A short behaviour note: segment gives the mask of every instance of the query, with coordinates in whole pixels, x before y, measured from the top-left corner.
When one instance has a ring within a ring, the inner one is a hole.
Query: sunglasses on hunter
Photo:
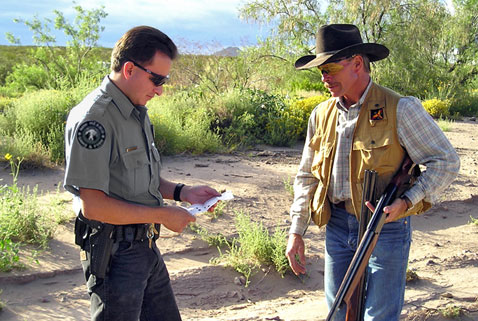
[[[149,74],[150,74],[150,79],[155,86],[158,87],[163,85],[167,82],[169,81],[169,75],[164,76],[162,75],[157,74],[146,68],[142,66],[133,60],[131,59],[127,59],[130,61],[136,66]]]
[[[334,75],[340,72],[345,66],[338,63],[343,60],[347,60],[352,58],[355,56],[350,56],[348,57],[344,57],[329,63],[317,67],[322,74],[323,75],[325,74],[330,75]]]

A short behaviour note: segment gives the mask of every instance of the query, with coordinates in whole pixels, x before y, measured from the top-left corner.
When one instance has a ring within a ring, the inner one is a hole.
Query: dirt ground
[[[460,320],[478,320],[478,226],[470,223],[470,216],[478,219],[478,122],[468,120],[454,123],[447,135],[461,157],[461,168],[458,178],[443,194],[440,202],[425,214],[412,219],[413,237],[409,268],[417,274],[417,279],[407,284],[404,307],[401,320],[448,320],[437,311],[444,309],[461,311]],[[237,282],[238,273],[224,266],[210,264],[209,259],[219,256],[216,248],[208,247],[191,229],[179,234],[162,229],[158,245],[167,264],[178,303],[184,320],[323,320],[327,314],[323,290],[323,265],[324,231],[312,225],[305,236],[307,252],[307,275],[300,279],[288,272],[283,279],[274,271],[265,269],[254,275],[248,288]],[[220,232],[226,236],[234,235],[234,215],[239,209],[249,213],[252,219],[272,228],[276,226],[288,227],[290,221],[288,212],[292,197],[285,187],[293,178],[299,164],[302,145],[291,148],[260,148],[244,153],[197,156],[183,155],[163,158],[163,175],[169,179],[187,184],[209,184],[219,190],[229,189],[236,197],[226,205],[222,216],[215,220],[204,214],[199,215],[197,223],[212,233]],[[73,242],[73,222],[59,227],[49,249],[36,254],[37,261],[25,259],[29,269],[0,274],[0,301],[6,305],[0,313],[0,320],[8,321],[31,320],[89,320],[89,303],[79,262],[79,251]],[[27,170],[20,172],[19,184],[37,186],[46,193],[56,191],[58,183],[63,179],[63,168],[49,170]],[[6,168],[0,171],[1,184],[10,182],[11,178]],[[33,251],[27,248],[22,251],[27,257]]]

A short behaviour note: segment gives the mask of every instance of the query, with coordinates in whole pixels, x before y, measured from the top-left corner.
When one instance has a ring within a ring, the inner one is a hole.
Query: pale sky
[[[241,47],[256,44],[258,38],[264,39],[268,34],[268,27],[261,26],[240,20],[238,9],[245,0],[208,0],[204,1],[186,0],[82,0],[77,2],[83,9],[92,9],[104,5],[108,15],[100,24],[106,28],[101,34],[99,46],[112,47],[125,31],[137,25],[152,25],[169,35],[178,46],[187,46],[188,48],[209,47],[213,50],[224,47],[233,46]],[[32,34],[25,25],[13,22],[14,17],[30,20],[36,15],[42,20],[54,17],[53,10],[60,10],[71,23],[75,17],[74,4],[69,0],[24,0],[18,1],[0,0],[0,45],[9,44],[5,37],[5,32],[10,32],[19,37],[22,45],[32,45]],[[64,45],[66,40],[58,35],[57,40],[58,45]]]

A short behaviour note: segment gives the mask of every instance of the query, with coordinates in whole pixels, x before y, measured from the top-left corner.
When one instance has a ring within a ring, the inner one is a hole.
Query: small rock
[[[448,292],[446,293],[441,294],[442,297],[447,298],[452,298],[454,297],[453,294],[452,294]]]
[[[246,283],[245,277],[243,276],[239,276],[241,277],[235,277],[234,280],[234,284],[242,286],[243,285]]]

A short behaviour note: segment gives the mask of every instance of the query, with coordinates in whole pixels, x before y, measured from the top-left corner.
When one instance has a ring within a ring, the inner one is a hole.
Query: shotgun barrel
[[[385,191],[380,198],[371,217],[366,230],[359,244],[337,293],[333,304],[325,321],[332,321],[336,313],[341,307],[343,303],[347,303],[347,310],[350,306],[354,309],[352,298],[356,289],[359,285],[368,263],[369,259],[378,240],[379,235],[386,219],[387,214],[383,212],[384,207],[390,204],[395,198],[397,192],[401,185],[409,180],[413,163],[408,154],[406,154],[399,169],[387,186]],[[356,315],[354,319],[347,319],[347,321],[359,321]]]

